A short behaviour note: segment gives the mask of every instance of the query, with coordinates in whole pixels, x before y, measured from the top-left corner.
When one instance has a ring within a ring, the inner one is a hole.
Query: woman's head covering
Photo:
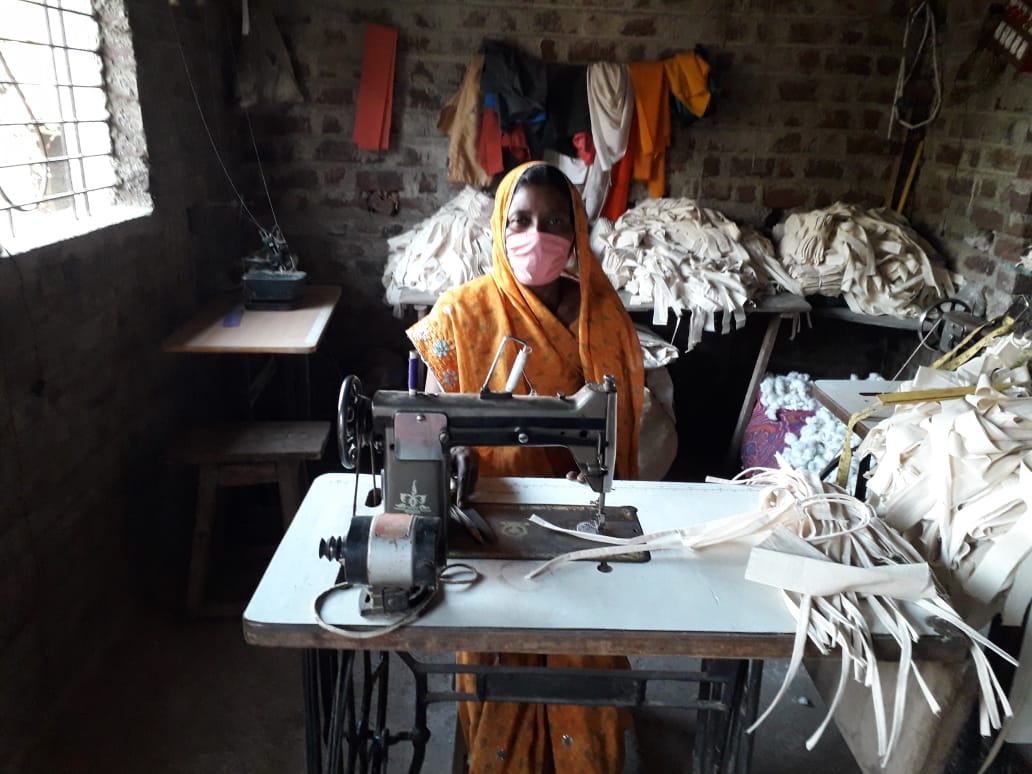
[[[581,368],[584,380],[601,383],[605,374],[616,376],[618,396],[618,469],[622,478],[637,477],[638,420],[643,402],[644,371],[638,337],[628,313],[589,245],[589,226],[580,194],[558,169],[553,167],[567,186],[573,210],[576,274],[580,283],[580,312],[576,331]],[[498,288],[524,321],[534,327],[544,340],[554,340],[557,334],[549,328],[560,324],[530,288],[522,285],[512,273],[505,250],[505,234],[508,211],[519,181],[527,171],[544,162],[529,162],[514,169],[504,177],[497,189],[491,223],[493,242],[493,279]]]

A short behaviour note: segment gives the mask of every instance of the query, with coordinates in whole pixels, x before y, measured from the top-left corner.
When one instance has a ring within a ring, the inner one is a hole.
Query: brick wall
[[[161,353],[160,341],[196,307],[199,279],[219,274],[209,264],[218,245],[211,239],[203,246],[189,228],[188,207],[202,214],[208,201],[224,201],[227,196],[179,64],[165,0],[148,0],[131,4],[141,103],[149,147],[154,215],[0,261],[0,541],[0,565],[4,568],[0,610],[0,770],[28,743],[82,671],[122,629],[126,611],[139,594],[144,571],[162,552],[153,545],[166,494],[164,452],[170,432],[186,417],[203,413],[213,391],[208,364]],[[197,88],[212,112],[213,131],[224,141],[234,141],[235,122],[226,123],[220,73],[222,19],[210,10],[187,7],[177,11],[187,55],[200,74]]]
[[[839,198],[880,205],[894,163],[894,145],[885,139],[902,28],[894,3],[810,2],[749,3],[667,2],[632,0],[564,4],[489,0],[472,5],[463,2],[319,3],[279,2],[275,14],[291,51],[307,103],[253,118],[281,221],[307,268],[320,281],[345,283],[350,306],[338,322],[352,331],[374,319],[383,324],[385,346],[403,348],[403,340],[382,301],[381,277],[386,256],[386,237],[406,229],[454,196],[459,188],[446,180],[447,138],[435,129],[441,105],[457,90],[468,59],[485,37],[501,37],[544,59],[569,62],[632,61],[657,58],[672,50],[706,46],[720,87],[711,115],[691,126],[676,125],[668,162],[669,195],[696,197],[738,219],[761,224],[772,208],[825,205]],[[366,20],[390,24],[400,29],[390,149],[382,154],[358,149],[351,141]],[[364,195],[375,188],[401,191],[401,213],[394,217],[366,212]]]
[[[1018,73],[1015,68],[976,51],[987,13],[983,2],[951,3],[943,43],[945,58],[943,111],[927,132],[924,164],[915,190],[914,221],[937,242],[971,284],[982,288],[991,315],[1004,309],[1013,293],[1032,293],[1032,274],[1017,272],[1015,264],[1032,235],[1032,73]]]

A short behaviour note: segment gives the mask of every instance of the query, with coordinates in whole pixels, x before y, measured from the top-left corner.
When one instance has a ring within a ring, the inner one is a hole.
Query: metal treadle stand
[[[744,731],[756,717],[762,671],[762,660],[704,659],[698,671],[630,669],[626,670],[599,670],[572,668],[464,665],[421,661],[404,651],[394,653],[413,675],[415,688],[412,728],[392,733],[387,726],[390,651],[308,650],[303,655],[307,771],[311,774],[379,774],[386,771],[391,746],[411,742],[412,755],[408,771],[412,774],[421,771],[431,733],[427,723],[427,708],[435,703],[470,701],[512,702],[696,710],[697,714],[692,770],[698,774],[746,774],[751,766],[752,738]],[[475,692],[430,689],[431,675],[476,674]],[[697,683],[696,695],[674,702],[650,698],[649,685]]]

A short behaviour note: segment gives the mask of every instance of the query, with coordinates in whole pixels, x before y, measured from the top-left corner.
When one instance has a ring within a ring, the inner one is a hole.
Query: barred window
[[[150,212],[143,131],[136,96],[135,64],[123,3],[104,2],[95,10],[90,0],[0,0],[0,143],[0,248],[12,254]]]

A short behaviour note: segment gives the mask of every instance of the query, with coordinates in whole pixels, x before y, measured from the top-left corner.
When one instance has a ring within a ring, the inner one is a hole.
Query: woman
[[[615,375],[618,394],[616,478],[637,477],[638,420],[643,400],[644,374],[640,346],[632,322],[588,243],[588,223],[579,194],[559,170],[544,163],[528,163],[510,172],[499,185],[492,221],[494,271],[442,295],[430,313],[407,332],[429,369],[428,389],[475,393],[481,388],[502,338],[512,336],[526,341],[532,348],[518,392],[533,390],[542,395],[572,394],[587,381],[601,382],[605,373]],[[458,710],[467,745],[471,773],[540,774],[544,772],[594,772],[616,774],[623,769],[623,734],[629,723],[626,711],[615,708],[466,702]],[[575,468],[570,454],[564,448],[490,447],[459,453],[460,486],[467,487],[475,481],[474,460],[484,475],[563,475]],[[567,666],[605,669],[627,667],[623,657],[459,653],[458,663]],[[507,347],[491,379],[490,388],[501,390],[516,354],[515,347]],[[472,690],[472,679],[459,676],[460,690]],[[569,262],[575,266],[574,277],[563,273]]]
[[[531,387],[540,395],[573,394],[586,380],[600,382],[606,373],[615,375],[618,393],[618,442],[616,478],[637,478],[638,421],[643,397],[644,375],[639,343],[631,320],[588,244],[588,225],[579,194],[557,167],[534,161],[510,172],[499,186],[491,222],[493,237],[493,272],[443,294],[429,314],[407,332],[428,367],[428,390],[479,392],[502,339],[509,335],[526,341],[532,348],[519,392],[527,393]],[[573,468],[572,457],[562,448],[495,447],[478,449],[482,475],[560,475]],[[489,386],[501,390],[516,354],[515,346],[505,348]],[[571,256],[575,263],[574,278],[562,272]]]

